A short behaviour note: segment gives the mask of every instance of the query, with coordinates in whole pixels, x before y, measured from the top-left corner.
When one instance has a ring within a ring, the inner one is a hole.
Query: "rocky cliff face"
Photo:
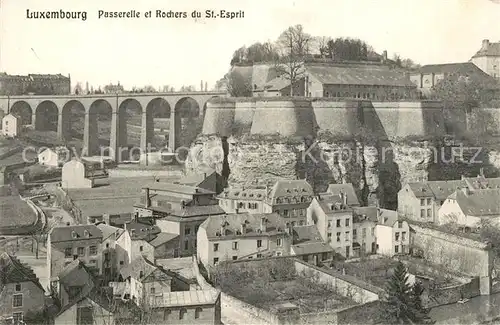
[[[433,158],[433,152],[427,145],[418,142],[405,144],[391,143],[384,147],[366,146],[361,143],[352,141],[333,142],[325,141],[305,143],[286,141],[254,141],[230,137],[228,141],[227,158],[227,167],[223,169],[224,159],[223,140],[216,136],[202,136],[192,145],[185,164],[187,170],[193,172],[201,171],[207,165],[222,174],[229,169],[228,184],[248,185],[283,179],[306,178],[318,192],[325,191],[329,183],[353,183],[361,200],[365,203],[375,203],[378,199],[382,207],[396,208],[397,194],[402,185],[410,181],[424,180],[428,178],[428,170]]]

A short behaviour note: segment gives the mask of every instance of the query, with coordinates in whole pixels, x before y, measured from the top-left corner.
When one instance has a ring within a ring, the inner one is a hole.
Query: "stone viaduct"
[[[100,153],[99,149],[97,119],[99,108],[105,106],[111,113],[110,154],[117,158],[119,153],[119,148],[127,147],[127,130],[126,121],[127,117],[126,110],[130,105],[140,109],[142,117],[140,148],[146,151],[148,144],[152,142],[154,129],[153,118],[153,110],[160,105],[167,105],[170,115],[169,149],[176,151],[178,144],[181,126],[181,108],[186,100],[191,99],[197,103],[200,115],[204,114],[207,102],[212,98],[226,96],[226,92],[173,92],[171,93],[130,93],[108,94],[76,95],[38,95],[0,96],[0,110],[20,116],[23,124],[32,124],[36,130],[44,130],[49,122],[48,116],[57,114],[57,130],[58,138],[62,140],[71,138],[71,114],[74,109],[84,110],[85,114],[84,131],[84,147],[89,155]]]

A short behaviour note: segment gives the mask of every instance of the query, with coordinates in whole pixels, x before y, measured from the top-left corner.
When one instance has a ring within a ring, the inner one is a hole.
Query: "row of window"
[[[355,241],[358,239],[357,234],[358,236],[357,229],[353,229],[353,241]],[[336,235],[336,241],[339,242],[341,241],[341,232],[337,232]],[[346,231],[345,234],[345,241],[349,241],[350,233],[350,231]],[[366,238],[366,233],[367,235],[366,229],[368,228],[362,228],[362,238]],[[374,236],[375,236],[375,227],[372,227],[371,230],[371,235]],[[330,239],[332,237],[332,233],[328,231],[327,235]]]
[[[404,254],[408,253],[408,250],[406,245],[396,245],[395,244],[394,249],[395,254],[403,253]],[[401,246],[401,251],[400,249]]]
[[[400,233],[401,235],[401,240],[404,241],[406,240],[406,233],[404,230],[403,232],[399,233],[401,232],[395,232],[395,240],[396,242],[399,241],[400,237]]]
[[[283,243],[283,239],[281,238],[277,238],[276,240],[276,244],[278,247],[282,247]],[[238,250],[239,248],[239,243],[236,241],[235,240],[232,244],[232,249],[234,250]],[[256,239],[256,247],[258,248],[262,248],[263,246],[262,240],[258,239],[257,241]],[[213,246],[213,250],[214,252],[218,252],[219,250],[219,243],[214,243]]]
[[[420,205],[423,206],[427,205],[431,205],[432,201],[431,203],[431,198],[426,198],[428,199],[422,198],[424,199],[420,199]]]
[[[86,247],[77,247],[75,256],[76,255],[81,256],[85,256],[86,254]],[[73,253],[74,251],[72,247],[67,247],[69,248],[65,248],[65,257],[68,258],[73,257]],[[88,251],[90,256],[94,256],[97,255],[97,246],[90,246]]]
[[[181,308],[179,311],[179,320],[181,320],[185,318],[185,314],[187,313],[187,309],[185,308]],[[167,308],[164,312],[163,320],[167,320],[169,319],[171,314],[172,314],[172,310],[168,309]],[[203,310],[202,308],[198,307],[195,309],[194,318],[199,320],[200,314]]]
[[[340,218],[338,219],[336,219],[336,227],[342,227],[341,223],[342,219]],[[345,221],[345,227],[349,227],[350,225],[350,218],[346,218]],[[328,221],[328,229],[332,228],[332,222],[330,221]]]
[[[352,92],[331,92],[333,93],[327,92],[326,91],[324,97],[337,98],[355,98],[362,99],[360,98],[367,99],[382,99],[380,98],[395,100],[404,99],[408,97],[409,96],[402,95],[398,93],[391,93],[384,96],[378,96],[374,93],[358,92],[350,93]]]
[[[282,216],[287,217],[304,217],[306,213],[306,210],[304,209],[296,209],[290,210],[284,209],[281,214]]]
[[[191,235],[191,232],[192,228],[188,226],[185,226],[184,231],[184,235]],[[194,234],[197,234],[199,227],[199,225],[196,225],[194,228]]]
[[[430,209],[421,209],[420,213],[421,217],[421,218],[432,217],[432,210]]]

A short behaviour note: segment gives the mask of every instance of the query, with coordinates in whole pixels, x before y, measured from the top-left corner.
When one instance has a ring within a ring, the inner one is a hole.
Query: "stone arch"
[[[61,114],[61,119],[62,127],[60,137],[65,140],[70,140],[74,137],[81,138],[84,133],[85,107],[80,101],[76,100],[70,100],[62,107]]]
[[[10,113],[15,116],[21,119],[21,123],[23,125],[33,124],[32,123],[33,110],[28,102],[21,100],[13,103],[10,107]]]
[[[196,99],[195,99],[191,97],[187,96],[181,98],[176,102],[175,107],[175,113],[181,118],[195,117],[199,116],[200,109],[202,109],[202,108]]]
[[[87,154],[91,156],[97,154],[104,156],[109,156],[109,150],[105,152],[100,152],[99,147],[106,148],[110,145],[111,129],[111,124],[113,109],[111,104],[107,100],[101,99],[97,99],[91,103],[85,116],[84,135],[84,146],[87,151]]]
[[[124,148],[130,148],[131,145],[141,145],[141,140],[143,129],[142,124],[142,116],[143,108],[139,101],[133,98],[129,98],[120,103],[117,114],[118,114],[117,123],[118,121],[117,129],[118,131],[117,144],[119,152],[123,152]],[[120,155],[121,159],[128,159],[133,158]]]
[[[145,132],[146,142],[151,144],[154,147],[164,147],[168,144],[171,114],[172,108],[168,102],[168,101],[160,97],[152,99],[146,106],[145,110],[146,112],[146,120],[143,119],[143,132]]]
[[[35,110],[35,129],[42,131],[57,131],[58,126],[59,112],[59,108],[54,102],[49,100],[45,100],[38,104]]]

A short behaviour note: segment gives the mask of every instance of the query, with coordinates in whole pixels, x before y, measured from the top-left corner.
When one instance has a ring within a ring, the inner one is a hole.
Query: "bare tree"
[[[83,88],[81,83],[79,82],[75,85],[74,90],[74,94],[79,95],[79,94],[83,94]]]
[[[275,63],[276,72],[284,78],[290,81],[290,96],[293,96],[293,87],[298,80],[302,78],[305,72],[304,69],[304,61],[306,57],[310,52],[310,48],[312,44],[312,36],[304,32],[302,25],[296,25],[290,27],[282,33],[278,39],[277,44],[279,57]]]
[[[322,57],[324,57],[328,56],[329,52],[329,50],[328,45],[331,39],[331,37],[323,36],[319,36],[321,37],[316,37],[314,40],[314,44],[316,48],[315,51],[315,52],[319,53]]]

